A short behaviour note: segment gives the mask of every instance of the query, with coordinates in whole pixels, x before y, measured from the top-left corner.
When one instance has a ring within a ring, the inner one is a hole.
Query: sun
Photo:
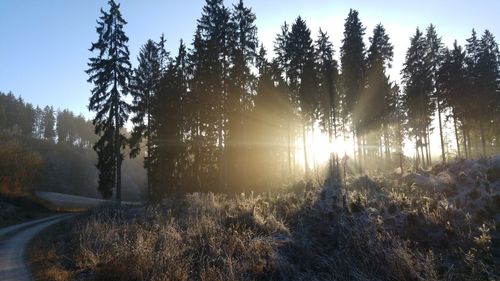
[[[316,123],[314,130],[308,132],[306,140],[308,165],[312,168],[322,166],[328,162],[332,153],[342,157],[345,155],[351,155],[353,148],[353,141],[348,137],[344,138],[342,135],[338,136],[330,143],[328,133],[322,131],[320,127]],[[303,146],[301,142],[297,147],[296,155],[298,163],[303,167],[305,166]]]

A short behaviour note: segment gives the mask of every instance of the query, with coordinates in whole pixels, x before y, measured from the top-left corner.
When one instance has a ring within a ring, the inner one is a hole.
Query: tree
[[[328,35],[320,29],[318,38],[315,45],[316,57],[318,68],[318,77],[319,81],[318,98],[320,112],[321,125],[328,133],[330,145],[337,137],[337,127],[338,107],[340,104],[338,89],[338,62],[333,58],[334,54],[333,46],[329,39]]]
[[[365,29],[358,17],[358,11],[351,9],[345,22],[344,27],[344,37],[342,41],[342,45],[340,50],[341,72],[341,76],[343,95],[343,116],[346,121],[350,116],[352,127],[353,138],[358,133],[358,148],[359,146],[359,135],[361,128],[361,121],[360,116],[362,109],[359,105],[360,98],[365,86],[365,75],[366,71],[365,58],[365,46],[363,41],[363,37],[365,33]]]
[[[129,92],[129,82],[131,74],[131,65],[129,59],[128,38],[122,29],[127,22],[123,18],[119,9],[120,5],[116,4],[114,0],[108,2],[110,8],[108,12],[101,10],[101,15],[97,23],[96,30],[98,34],[98,42],[92,43],[91,52],[97,51],[96,56],[89,59],[89,68],[86,72],[89,76],[88,82],[93,83],[89,105],[89,110],[96,112],[93,122],[95,126],[95,131],[100,137],[94,146],[98,156],[97,166],[100,172],[99,177],[99,190],[105,198],[110,198],[112,194],[112,187],[116,186],[116,201],[121,203],[121,165],[123,156],[121,151],[125,144],[125,136],[120,133],[128,117],[129,105],[124,98]]]
[[[252,75],[250,68],[255,62],[257,43],[256,33],[257,29],[254,23],[256,19],[255,15],[250,8],[245,7],[242,0],[240,0],[233,8],[230,19],[230,55],[231,67],[229,76],[228,95],[224,107],[227,118],[227,124],[225,142],[224,167],[225,178],[229,177],[229,185],[244,187],[248,182],[246,167],[246,163],[248,159],[247,121],[245,115],[251,107]]]
[[[441,149],[442,151],[442,163],[444,164],[446,160],[444,137],[443,133],[442,116],[443,99],[441,93],[437,91],[436,83],[437,79],[438,71],[443,60],[443,45],[440,37],[436,34],[435,26],[431,24],[426,31],[426,46],[425,63],[429,71],[429,84],[431,85],[430,94],[436,105],[437,110]],[[428,143],[429,150],[430,152],[430,144]],[[429,143],[429,137],[428,140]]]
[[[186,78],[187,64],[187,55],[185,46],[181,40],[178,55],[173,62],[169,65],[165,74],[160,81],[158,91],[154,99],[155,102],[151,108],[152,122],[151,127],[152,131],[151,138],[150,164],[153,182],[151,191],[153,198],[162,198],[169,192],[173,194],[180,192],[181,181],[180,177],[185,168],[183,164],[182,156],[185,151],[185,147],[183,141],[184,132],[183,123],[184,119],[183,114],[183,98],[187,90],[187,82]]]
[[[287,56],[289,60],[287,76],[289,80],[289,84],[292,103],[296,105],[300,110],[298,112],[302,122],[303,150],[304,152],[305,176],[307,180],[309,177],[309,169],[307,143],[306,144],[308,127],[313,128],[315,114],[317,110],[317,76],[315,70],[315,63],[313,42],[311,38],[311,33],[304,20],[299,16],[292,25],[291,30],[288,36],[287,47]]]
[[[442,99],[443,104],[443,108],[449,108],[451,111],[451,117],[453,120],[457,150],[457,156],[461,157],[458,125],[459,121],[463,124],[470,103],[469,98],[466,92],[467,81],[465,65],[465,53],[455,40],[452,50],[446,49],[445,48],[443,61],[438,71],[436,87]],[[463,152],[467,153],[466,147]]]
[[[46,106],[43,111],[43,127],[44,125],[43,137],[48,141],[53,143],[55,140],[55,121],[54,111],[53,107]]]
[[[382,141],[380,141],[381,135],[383,135],[386,159],[390,159],[390,149],[388,132],[390,123],[388,119],[389,117],[389,108],[391,105],[392,94],[389,79],[386,73],[386,69],[391,67],[393,55],[393,47],[389,40],[389,36],[387,35],[384,27],[380,23],[374,28],[373,35],[370,39],[371,44],[368,50],[367,63],[367,89],[362,97],[362,104],[366,105],[361,116],[363,130],[368,137],[369,144],[368,147],[375,148],[379,145],[379,151],[382,151]],[[382,134],[378,134],[381,130]]]
[[[141,49],[138,59],[139,65],[134,71],[133,84],[131,91],[133,99],[131,109],[134,116],[131,120],[134,125],[130,140],[131,150],[131,157],[135,157],[140,152],[142,139],[146,138],[147,155],[144,159],[144,163],[147,173],[147,191],[148,201],[151,197],[151,185],[150,181],[151,173],[151,159],[150,161],[151,152],[152,122],[151,118],[153,105],[155,101],[155,95],[158,90],[161,74],[161,63],[160,52],[163,52],[156,43],[149,39]],[[163,37],[159,44],[164,44]]]
[[[409,135],[415,139],[417,155],[417,161],[425,162],[424,148],[427,142],[427,129],[432,121],[431,117],[434,108],[430,94],[432,87],[429,77],[429,70],[425,62],[426,47],[426,40],[421,31],[417,28],[415,35],[410,40],[410,46],[406,54],[406,57],[402,72],[404,87],[403,108],[407,113],[407,123]],[[420,148],[420,155],[418,151]]]
[[[224,147],[227,118],[224,107],[226,102],[228,91],[229,69],[230,59],[229,61],[230,17],[229,10],[224,6],[222,0],[207,0],[201,17],[198,21],[195,44],[196,62],[193,79],[199,100],[199,117],[201,129],[198,142],[203,138],[203,148],[200,152],[204,154],[202,161],[205,167],[216,166],[219,173],[207,172],[203,183],[209,186],[217,185],[223,189],[227,188],[226,174],[223,168]]]
[[[498,113],[500,76],[500,55],[498,46],[493,35],[489,30],[486,30],[482,36],[479,44],[480,48],[478,56],[476,71],[477,71],[477,78],[476,89],[478,97],[473,100],[477,101],[473,107],[476,111],[474,115],[479,123],[482,151],[482,155],[484,158],[487,154],[487,137],[486,130],[491,124],[495,124],[495,114]]]

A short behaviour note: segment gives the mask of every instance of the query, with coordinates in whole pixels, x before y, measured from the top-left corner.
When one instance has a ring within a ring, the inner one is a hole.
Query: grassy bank
[[[386,175],[382,177],[363,177],[349,180],[348,206],[343,207],[340,187],[326,182],[325,187],[307,191],[273,193],[256,195],[249,194],[232,197],[203,193],[189,194],[183,200],[167,201],[158,206],[113,208],[105,207],[87,212],[75,220],[61,225],[57,235],[47,235],[40,243],[47,246],[36,255],[47,261],[46,265],[38,268],[38,276],[51,280],[499,280],[499,250],[496,226],[500,205],[498,178],[491,178],[491,169],[485,164],[479,168],[454,170],[454,166],[440,167],[432,171],[403,175]],[[470,184],[467,177],[474,173],[481,173]]]

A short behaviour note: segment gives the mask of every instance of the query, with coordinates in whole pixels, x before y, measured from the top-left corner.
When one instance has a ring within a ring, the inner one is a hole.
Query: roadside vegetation
[[[497,227],[500,208],[500,157],[478,161],[462,160],[417,173],[391,174],[378,177],[353,177],[348,180],[348,204],[343,207],[342,188],[334,181],[326,181],[322,188],[302,189],[304,185],[274,193],[244,194],[230,197],[211,193],[193,193],[181,198],[164,200],[160,205],[137,207],[106,207],[89,211],[73,221],[62,224],[57,235],[46,235],[37,243],[37,258],[50,264],[37,269],[40,280],[499,280],[499,253]]]

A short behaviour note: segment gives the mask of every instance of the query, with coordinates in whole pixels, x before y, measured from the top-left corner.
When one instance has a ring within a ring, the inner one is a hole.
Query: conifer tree
[[[121,165],[123,156],[121,152],[126,142],[125,137],[120,132],[128,118],[129,105],[124,98],[129,92],[129,82],[131,74],[131,65],[129,60],[128,39],[123,29],[126,22],[123,18],[119,9],[120,5],[113,0],[109,0],[109,11],[101,10],[101,15],[97,23],[96,29],[99,39],[90,47],[90,52],[96,52],[95,56],[90,58],[88,64],[89,68],[86,72],[89,76],[88,82],[93,83],[89,105],[89,110],[94,111],[96,115],[93,121],[95,132],[100,137],[94,146],[98,156],[97,168],[99,169],[99,190],[104,198],[110,198],[112,194],[112,188],[116,185],[116,202],[121,203]]]
[[[315,45],[316,57],[318,68],[318,77],[319,81],[318,98],[319,105],[321,112],[321,125],[328,133],[329,141],[331,144],[337,136],[337,127],[338,107],[340,103],[338,92],[338,62],[333,58],[334,54],[333,46],[329,39],[328,35],[320,29],[318,38]]]
[[[246,176],[246,163],[248,159],[247,121],[245,115],[249,110],[251,106],[252,76],[250,68],[255,62],[257,43],[257,29],[255,25],[256,16],[251,9],[246,7],[241,0],[233,7],[230,20],[230,55],[231,67],[230,72],[228,94],[225,104],[225,113],[227,117],[227,124],[225,140],[224,171],[230,176],[229,181],[231,186],[245,186],[248,179]]]
[[[371,44],[368,50],[367,63],[367,90],[362,98],[363,102],[362,104],[366,105],[363,110],[364,113],[361,118],[365,135],[368,135],[368,147],[375,148],[380,145],[379,151],[381,151],[382,141],[379,140],[383,134],[386,159],[390,157],[388,129],[390,123],[388,122],[389,113],[388,113],[391,101],[391,87],[388,77],[386,73],[386,69],[391,67],[393,52],[393,46],[389,41],[389,37],[386,33],[385,29],[380,23],[374,28],[373,35],[370,39]],[[382,130],[382,134],[378,133]]]
[[[358,105],[360,100],[361,94],[364,90],[366,69],[365,60],[365,46],[363,40],[365,30],[358,16],[358,11],[351,9],[345,22],[344,27],[344,36],[340,50],[341,73],[341,79],[343,95],[343,118],[346,119],[350,118],[351,122],[353,136],[358,134],[358,148],[359,146],[359,134],[361,130],[361,122],[360,115],[363,111]]]
[[[445,147],[443,129],[442,119],[443,103],[443,99],[441,93],[437,91],[436,83],[438,71],[443,60],[443,44],[440,37],[438,36],[434,25],[430,24],[426,31],[426,49],[425,62],[429,71],[429,75],[428,79],[431,86],[430,93],[429,93],[433,100],[436,105],[438,117],[438,122],[440,139],[442,159],[442,163],[446,163]],[[430,154],[430,145],[428,142],[427,146],[429,149]]]
[[[53,107],[49,106],[46,106],[43,111],[43,129],[44,127],[43,135],[44,139],[48,141],[53,143],[55,140],[55,117],[55,113]]]
[[[410,46],[407,52],[405,61],[402,72],[404,87],[404,109],[407,113],[407,123],[409,135],[415,139],[417,154],[417,158],[420,163],[425,164],[426,155],[424,153],[424,148],[427,142],[427,129],[431,122],[431,116],[433,112],[433,104],[430,95],[432,85],[429,78],[429,70],[425,62],[426,47],[426,40],[422,32],[417,28],[415,35],[411,39]]]
[[[297,108],[302,124],[302,133],[305,170],[305,177],[309,178],[309,169],[307,145],[306,141],[307,137],[308,127],[312,127],[317,107],[317,76],[315,72],[315,63],[313,42],[311,38],[311,33],[304,20],[299,16],[292,25],[288,38],[286,50],[289,61],[287,72],[287,76],[289,81],[291,100]]]
[[[151,197],[151,184],[150,180],[151,176],[151,140],[153,132],[152,123],[152,108],[155,101],[155,95],[158,91],[161,75],[161,65],[160,50],[155,42],[149,39],[141,49],[138,59],[139,65],[134,72],[134,76],[132,80],[131,94],[133,98],[131,111],[134,115],[131,120],[134,125],[130,140],[131,152],[131,157],[135,157],[139,152],[142,139],[146,140],[147,155],[144,159],[144,163],[147,173],[147,191],[148,201]],[[163,37],[159,44],[164,44]]]

